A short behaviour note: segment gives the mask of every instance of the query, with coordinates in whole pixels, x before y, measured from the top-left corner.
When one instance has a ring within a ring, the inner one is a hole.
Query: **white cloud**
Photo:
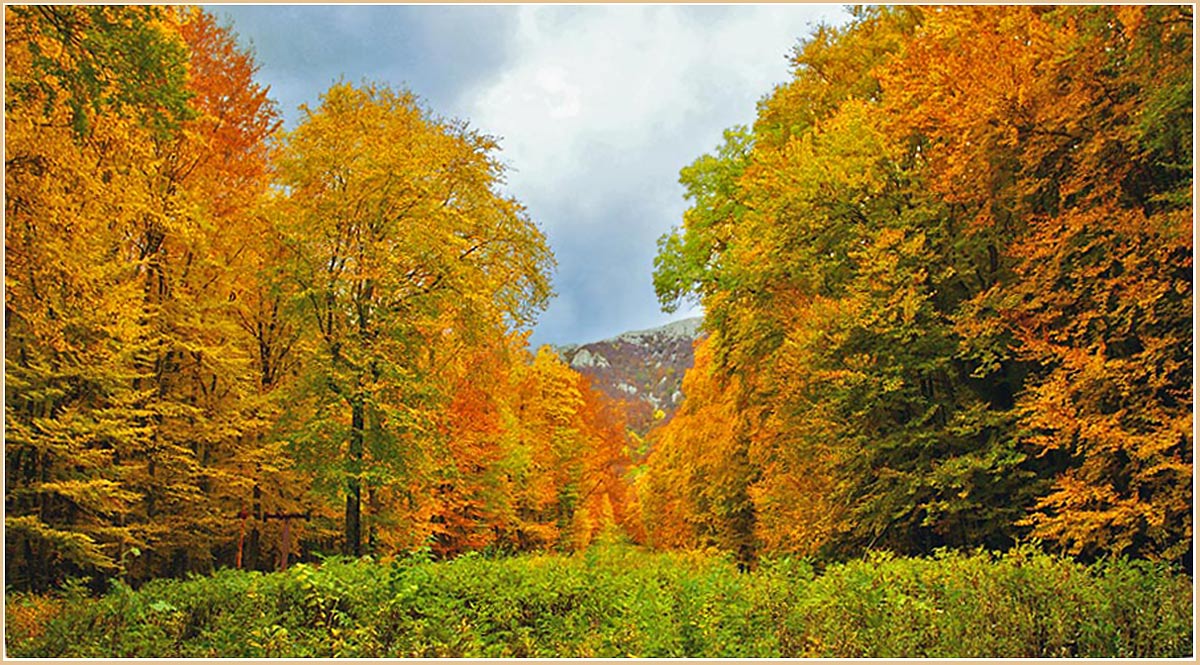
[[[536,75],[538,87],[536,94],[549,101],[549,108],[548,112],[551,118],[572,118],[580,114],[580,88],[569,80],[566,70],[561,67],[552,65],[539,68]]]
[[[787,54],[818,20],[842,17],[841,7],[815,5],[714,7],[657,5],[564,7],[527,5],[518,8],[517,32],[512,38],[509,63],[497,78],[463,94],[463,114],[482,130],[503,137],[503,159],[517,170],[510,178],[513,191],[534,208],[559,196],[572,196],[581,205],[596,197],[623,196],[630,185],[642,185],[648,175],[661,179],[667,189],[674,185],[678,169],[717,144],[724,127],[753,120],[756,101],[788,77]],[[547,219],[541,221],[553,228],[571,220]],[[606,163],[597,153],[624,163]]]

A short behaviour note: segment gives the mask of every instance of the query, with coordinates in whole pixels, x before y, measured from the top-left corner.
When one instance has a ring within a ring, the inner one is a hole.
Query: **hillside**
[[[660,410],[668,420],[682,402],[681,386],[683,374],[693,364],[693,344],[701,335],[701,317],[696,317],[673,322],[661,327],[624,333],[612,338],[583,344],[557,347],[558,354],[574,369],[592,378],[597,388],[610,397],[625,402],[628,407],[629,426],[643,436],[653,423],[655,411]]]

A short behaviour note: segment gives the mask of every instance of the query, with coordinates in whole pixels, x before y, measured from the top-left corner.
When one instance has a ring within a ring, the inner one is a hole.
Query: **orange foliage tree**
[[[1034,533],[1074,553],[1116,552],[1179,559],[1190,549],[1192,363],[1190,351],[1192,232],[1190,8],[1150,7],[1046,9],[1027,7],[1005,11],[931,11],[923,32],[888,71],[886,87],[898,110],[898,127],[925,142],[930,183],[945,196],[977,212],[966,234],[996,238],[995,253],[1010,273],[984,290],[965,308],[958,324],[979,354],[1023,362],[1032,368],[1017,402],[1025,443],[1036,455],[1055,460],[1052,489],[1040,497],[1027,521]]]
[[[763,101],[753,131],[732,130],[716,155],[703,157],[682,173],[692,206],[682,228],[661,239],[654,283],[665,308],[691,296],[703,302],[722,398],[705,397],[693,410],[735,398],[747,427],[747,484],[760,545],[772,550],[848,553],[872,546],[919,554],[944,545],[1003,547],[1031,535],[1088,557],[1110,552],[1183,560],[1190,548],[1191,498],[1191,295],[1190,10],[1185,8],[905,8],[859,10],[846,28],[822,28],[795,52],[795,77]],[[694,514],[696,490],[684,479],[697,468],[694,448],[722,438],[706,433],[712,424],[686,417],[664,429],[650,465],[664,497],[641,496],[644,511],[665,510],[675,525]]]
[[[715,547],[736,552],[748,558],[754,549],[754,508],[749,495],[752,472],[748,459],[749,439],[753,417],[740,411],[737,385],[728,385],[715,370],[711,339],[697,343],[694,366],[684,376],[683,389],[685,400],[679,412],[665,425],[652,432],[652,449],[644,474],[639,480],[639,504],[648,543],[662,547]]]

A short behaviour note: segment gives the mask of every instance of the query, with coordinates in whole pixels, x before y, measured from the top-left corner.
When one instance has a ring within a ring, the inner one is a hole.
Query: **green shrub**
[[[1113,559],[1089,567],[1026,547],[1004,554],[943,552],[932,558],[908,559],[877,553],[816,572],[808,560],[765,559],[754,573],[741,573],[727,556],[696,552],[648,553],[632,546],[607,544],[573,556],[541,555],[501,558],[470,555],[437,564],[419,556],[386,564],[336,558],[271,574],[224,570],[210,577],[155,581],[136,591],[118,583],[102,598],[89,598],[77,589],[54,597],[10,595],[6,627],[10,657],[626,657],[1176,657],[1192,655],[1192,579],[1155,564]]]

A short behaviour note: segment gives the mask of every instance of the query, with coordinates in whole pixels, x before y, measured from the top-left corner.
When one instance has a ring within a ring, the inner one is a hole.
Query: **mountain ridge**
[[[629,427],[640,435],[645,435],[656,422],[669,419],[682,402],[682,377],[693,364],[693,344],[703,336],[702,317],[691,317],[671,322],[659,327],[624,332],[609,338],[587,343],[562,345],[552,347],[569,366],[590,378],[598,389],[614,400],[624,403]]]

